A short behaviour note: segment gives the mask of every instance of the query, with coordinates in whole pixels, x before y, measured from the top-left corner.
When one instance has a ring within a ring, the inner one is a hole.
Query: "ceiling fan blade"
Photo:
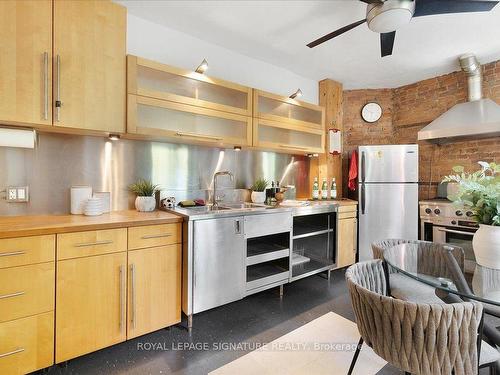
[[[381,50],[381,56],[384,57],[390,55],[392,55],[394,43],[395,39],[396,31],[392,31],[394,32],[382,33],[380,34]]]
[[[381,0],[359,0],[362,2],[369,4],[381,4],[385,1]]]
[[[362,20],[358,21],[349,25],[343,27],[337,30],[325,35],[322,37],[313,41],[306,45],[310,48],[312,48],[327,41],[344,33],[366,22],[366,18]]]
[[[431,15],[451,13],[476,12],[480,12],[489,11],[495,7],[500,1],[467,0],[416,0],[414,17],[426,16]]]

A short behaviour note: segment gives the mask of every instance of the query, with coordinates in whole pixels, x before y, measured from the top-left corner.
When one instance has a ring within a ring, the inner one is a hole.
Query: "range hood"
[[[468,101],[454,106],[435,120],[418,132],[418,140],[426,140],[439,143],[471,139],[493,137],[500,135],[500,105],[496,104],[493,100],[482,98],[482,77],[481,66],[474,55],[467,54],[460,57],[459,61],[463,71],[468,75]]]

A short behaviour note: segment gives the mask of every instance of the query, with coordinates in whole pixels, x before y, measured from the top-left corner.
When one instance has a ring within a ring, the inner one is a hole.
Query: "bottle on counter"
[[[324,200],[328,199],[328,188],[327,179],[325,178],[323,178],[322,186],[321,191],[321,198]]]
[[[312,196],[313,200],[315,200],[319,199],[319,186],[318,179],[319,178],[315,177],[312,189]]]
[[[333,199],[337,199],[337,191],[336,180],[337,179],[333,178],[332,179],[330,190],[330,198]]]

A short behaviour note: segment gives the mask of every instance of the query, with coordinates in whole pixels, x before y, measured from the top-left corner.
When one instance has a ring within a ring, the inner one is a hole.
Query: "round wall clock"
[[[373,102],[370,102],[363,106],[361,113],[363,120],[369,123],[373,123],[377,121],[381,118],[382,114],[382,110],[381,106],[377,103]]]

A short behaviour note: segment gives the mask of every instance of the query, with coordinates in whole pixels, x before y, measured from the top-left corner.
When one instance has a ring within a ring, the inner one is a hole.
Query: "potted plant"
[[[481,170],[470,173],[464,172],[463,166],[455,166],[453,170],[455,174],[445,177],[443,182],[454,182],[458,183],[458,189],[456,193],[447,197],[458,204],[471,208],[470,209],[474,214],[474,219],[478,222],[479,228],[474,235],[473,240],[473,248],[477,263],[488,268],[500,269],[500,172],[500,165],[480,161]]]
[[[266,199],[266,193],[265,191],[267,187],[268,183],[268,181],[262,178],[258,178],[251,187],[252,192],[251,195],[251,199],[253,203],[264,203]]]
[[[143,212],[147,212],[154,211],[156,207],[156,199],[154,195],[158,189],[158,185],[154,185],[151,181],[143,179],[139,179],[136,183],[130,185],[129,188],[130,191],[137,195],[135,202],[135,206],[137,211]]]

